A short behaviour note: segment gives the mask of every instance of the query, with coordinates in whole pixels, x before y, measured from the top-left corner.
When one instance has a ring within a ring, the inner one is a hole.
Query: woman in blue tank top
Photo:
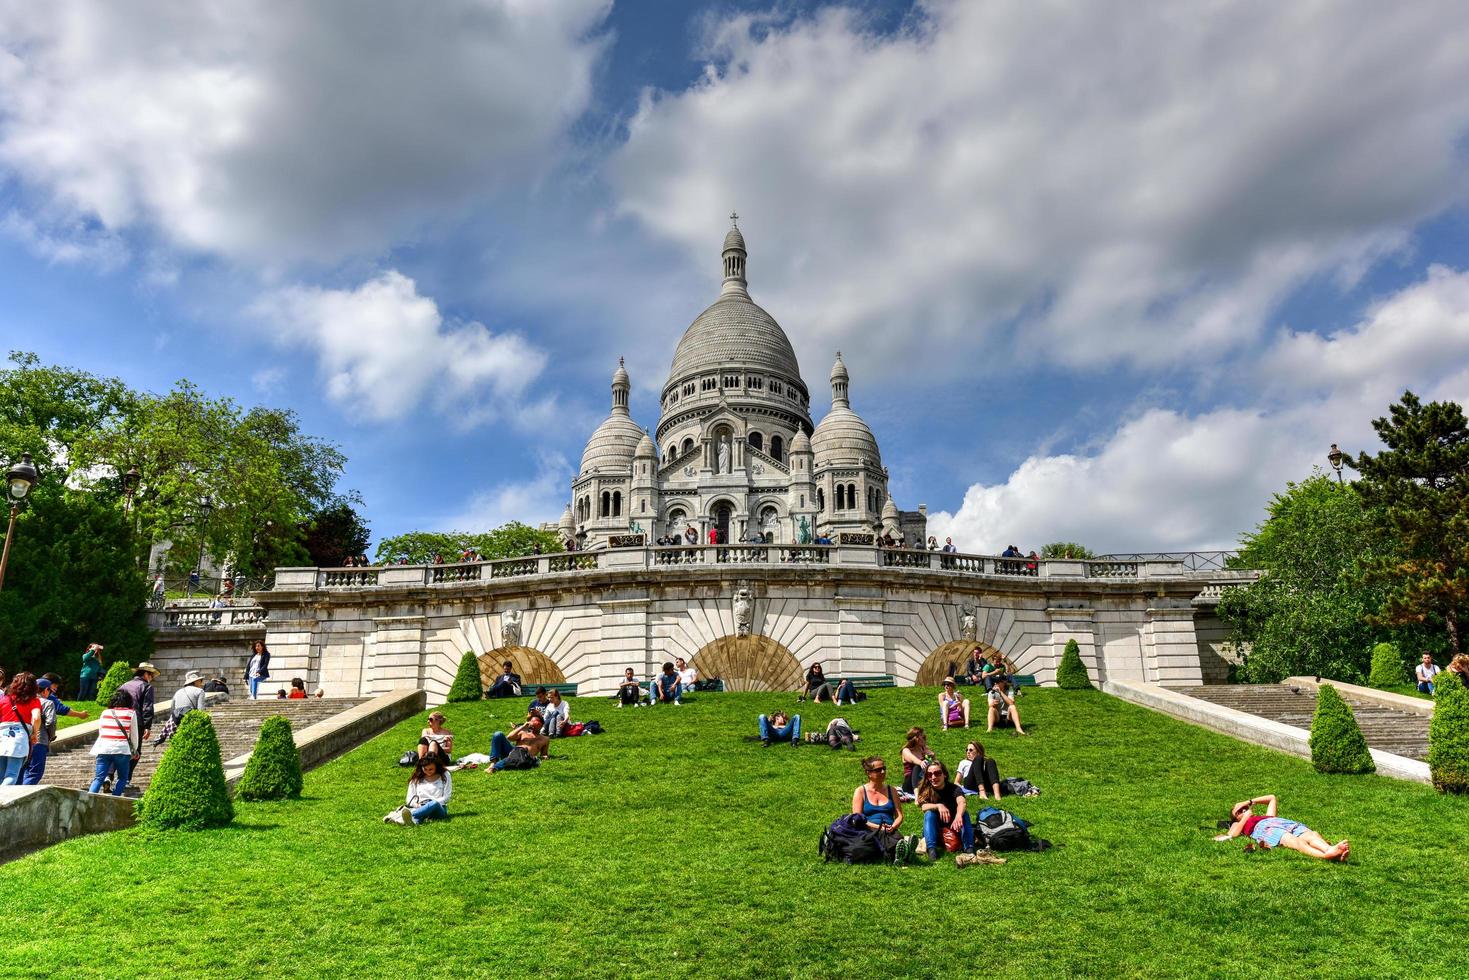
[[[868,780],[854,790],[851,813],[863,815],[870,829],[889,833],[896,832],[903,822],[903,813],[886,781],[886,766],[882,758],[874,756],[863,760],[863,768]]]

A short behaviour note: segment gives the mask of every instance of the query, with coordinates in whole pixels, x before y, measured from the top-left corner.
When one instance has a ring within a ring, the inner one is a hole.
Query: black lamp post
[[[1342,466],[1344,454],[1339,449],[1337,444],[1333,443],[1330,447],[1327,457],[1330,464],[1338,477],[1339,484],[1343,483],[1342,470]]]
[[[10,515],[2,553],[0,551],[0,588],[3,588],[4,579],[15,526],[20,505],[28,496],[38,479],[38,472],[29,453],[23,453],[21,461],[13,465],[7,472],[5,478],[7,495],[10,501]]]
[[[202,562],[204,557],[206,536],[208,523],[213,511],[213,504],[209,496],[204,496],[199,503],[199,509],[201,520],[200,541],[198,558],[195,571],[202,586]],[[191,582],[190,598],[193,598],[194,589]]]

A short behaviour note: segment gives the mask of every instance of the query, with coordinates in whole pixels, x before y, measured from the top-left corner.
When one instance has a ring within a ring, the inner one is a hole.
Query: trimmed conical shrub
[[[253,801],[298,798],[304,786],[299,754],[289,720],[283,716],[272,716],[263,722],[259,737],[237,788],[237,795],[243,799]]]
[[[1342,698],[1334,686],[1322,683],[1319,689],[1309,742],[1312,754],[1312,762],[1317,771],[1324,773],[1359,774],[1375,772],[1375,764],[1351,708]]]
[[[1407,683],[1407,674],[1400,650],[1396,643],[1384,642],[1374,645],[1368,684],[1373,688],[1386,689]]]
[[[190,711],[183,717],[143,797],[135,808],[140,825],[158,828],[195,830],[229,824],[234,816],[233,805],[226,787],[219,742],[209,713],[201,711]]]
[[[1435,708],[1429,731],[1429,764],[1433,785],[1443,793],[1469,793],[1469,692],[1453,673],[1444,672],[1437,675],[1435,689]]]
[[[478,661],[473,651],[466,651],[461,658],[456,675],[447,697],[448,702],[463,702],[480,700],[483,696],[483,691]]]
[[[1072,690],[1092,689],[1093,685],[1079,654],[1079,647],[1075,639],[1070,639],[1065,646],[1062,659],[1057,669],[1056,680],[1058,687]]]
[[[108,669],[105,675],[99,683],[96,698],[98,704],[105,707],[118,688],[132,678],[134,672],[125,661],[116,661]]]

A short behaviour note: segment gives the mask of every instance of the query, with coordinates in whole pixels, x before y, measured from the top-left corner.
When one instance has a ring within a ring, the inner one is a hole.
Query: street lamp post
[[[138,469],[134,465],[122,476],[121,481],[125,496],[125,504],[124,509],[126,513],[131,510],[134,495],[141,481],[141,475]]]
[[[21,462],[14,465],[8,470],[5,477],[7,494],[11,502],[9,520],[3,548],[0,552],[0,589],[2,589],[8,562],[8,558],[20,505],[28,496],[38,479],[38,472],[29,453],[23,453]]]
[[[206,496],[201,499],[199,506],[201,519],[200,540],[198,559],[196,563],[196,574],[201,585],[203,568],[202,564],[204,555],[208,522],[212,514],[213,506],[211,499]],[[193,597],[194,589],[192,581],[189,593],[191,600]]]
[[[1338,477],[1339,484],[1343,484],[1342,470],[1342,466],[1344,455],[1339,449],[1337,444],[1333,443],[1330,447],[1327,457],[1330,464]]]

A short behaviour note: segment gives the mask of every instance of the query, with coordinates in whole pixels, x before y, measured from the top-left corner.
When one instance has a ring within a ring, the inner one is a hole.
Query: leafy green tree
[[[303,545],[309,557],[309,564],[318,567],[341,567],[347,558],[366,554],[370,541],[370,528],[349,503],[339,502],[317,512],[303,528],[304,536]]]
[[[1372,576],[1385,590],[1372,621],[1392,625],[1432,623],[1445,631],[1450,652],[1462,653],[1461,623],[1469,598],[1469,424],[1460,405],[1448,401],[1424,404],[1410,390],[1372,425],[1387,448],[1374,455],[1363,453],[1350,463],[1362,474],[1356,484],[1367,506],[1382,508],[1393,536],[1390,549],[1366,562]]]
[[[460,662],[453,682],[447,697],[447,702],[464,702],[482,700],[484,692],[478,661],[473,651],[465,651]]]
[[[1069,639],[1064,649],[1062,659],[1057,669],[1056,680],[1058,687],[1072,690],[1095,689],[1079,654],[1079,645],[1075,639]]]
[[[1372,688],[1387,689],[1406,683],[1408,677],[1404,659],[1397,643],[1385,642],[1374,645],[1372,653],[1371,670],[1368,683]]]
[[[380,542],[376,551],[376,560],[380,563],[406,562],[412,564],[432,563],[436,554],[441,556],[446,563],[458,562],[465,549],[474,549],[483,559],[494,560],[562,551],[563,545],[558,534],[553,531],[543,531],[518,522],[510,522],[492,531],[484,533],[450,532],[412,532],[387,538]]]
[[[141,825],[163,829],[197,830],[226,825],[234,819],[234,809],[226,785],[219,742],[210,715],[203,711],[190,711],[184,715],[142,799],[136,804],[135,811]]]
[[[251,801],[290,799],[300,798],[304,783],[299,754],[289,719],[278,714],[263,721],[258,739],[237,787],[238,797]]]
[[[113,695],[120,686],[130,680],[133,675],[130,665],[126,660],[116,660],[110,666],[98,685],[97,698],[97,703],[105,708]]]
[[[1434,786],[1443,793],[1469,793],[1469,690],[1452,675],[1440,674],[1436,685],[1434,714],[1430,724],[1429,739],[1429,766]]]
[[[105,494],[69,491],[48,480],[38,486],[18,520],[3,590],[0,594],[0,637],[4,637],[6,656],[26,658],[23,666],[39,674],[49,670],[75,679],[83,650],[91,641],[105,644],[107,660],[136,663],[152,655],[153,639],[147,625],[145,603],[147,583],[134,558],[133,534],[126,513]]]
[[[1321,684],[1319,690],[1309,740],[1314,768],[1323,773],[1362,774],[1375,772],[1375,765],[1365,739],[1351,710],[1332,684]]]
[[[1075,542],[1060,541],[1045,544],[1039,552],[1041,558],[1061,558],[1092,559],[1096,557],[1095,553],[1083,545]]]

